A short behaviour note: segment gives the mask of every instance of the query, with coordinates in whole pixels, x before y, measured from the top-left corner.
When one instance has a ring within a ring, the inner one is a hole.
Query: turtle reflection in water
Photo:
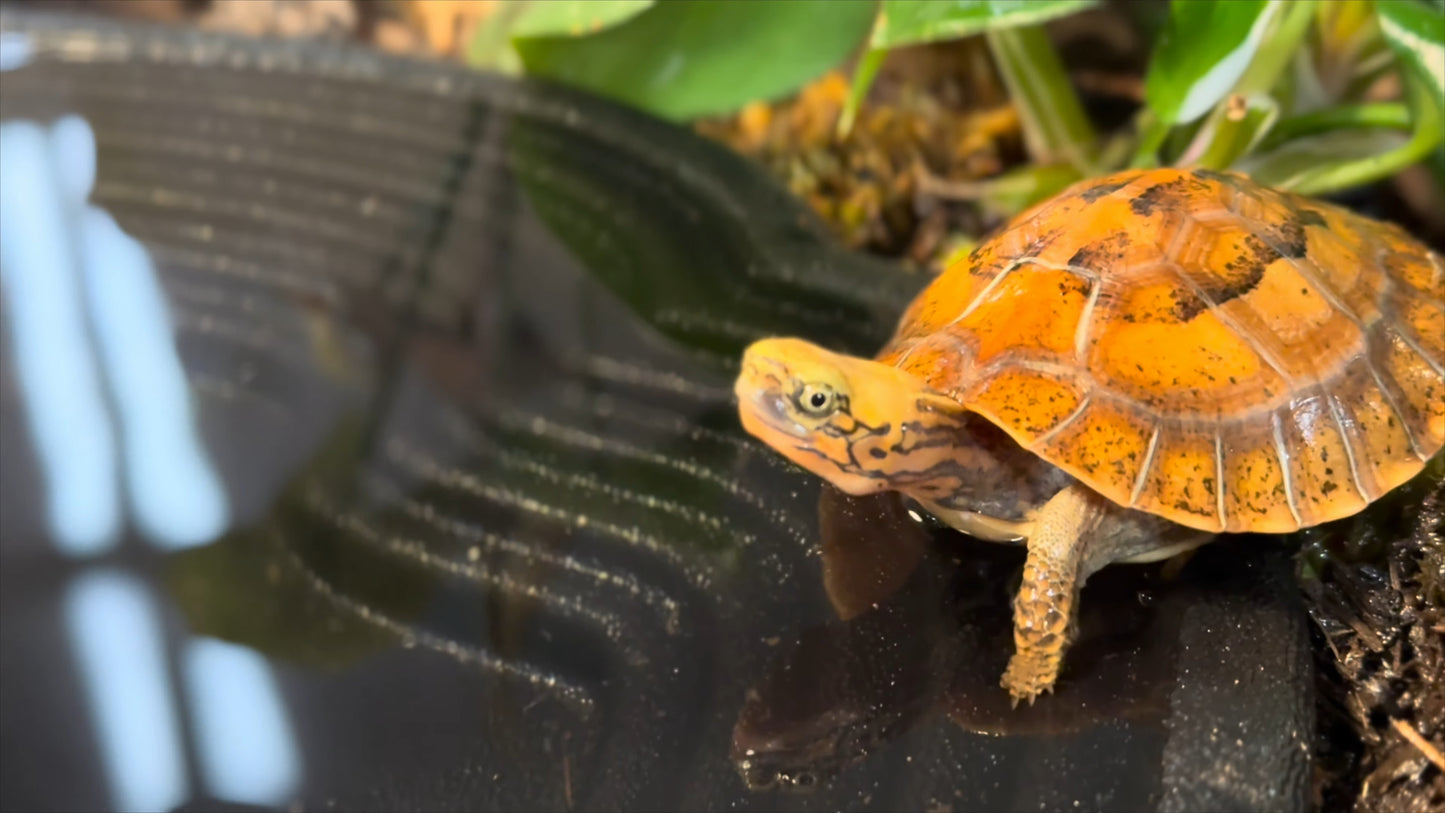
[[[1018,557],[1005,548],[956,537],[935,545],[937,534],[911,516],[896,493],[853,498],[825,486],[819,507],[824,585],[839,621],[806,629],[781,649],[765,676],[748,691],[733,732],[732,761],[753,791],[777,786],[804,790],[825,782],[878,747],[941,713],[967,731],[986,734],[1058,735],[1104,721],[1124,718],[1163,721],[1175,662],[1173,636],[1156,628],[1161,609],[1139,600],[1157,574],[1150,571],[1115,571],[1105,596],[1119,599],[1094,602],[1083,608],[1074,665],[1084,665],[1046,701],[1015,710],[995,680],[1005,660],[1011,627],[1005,586],[1018,575]]]
[[[798,339],[764,339],[746,350],[736,387],[743,427],[795,462],[854,496],[895,490],[918,501],[941,520],[977,537],[1027,544],[1023,581],[1014,600],[1014,649],[1001,681],[1016,702],[1052,690],[1075,625],[1077,595],[1085,579],[1109,563],[1154,561],[1194,548],[1221,532],[1283,533],[1350,516],[1413,477],[1445,442],[1445,267],[1439,257],[1401,230],[1335,206],[1268,189],[1235,174],[1163,169],[1134,170],[1079,184],[1029,211],[934,281],[912,304],[876,361],[839,355]]]

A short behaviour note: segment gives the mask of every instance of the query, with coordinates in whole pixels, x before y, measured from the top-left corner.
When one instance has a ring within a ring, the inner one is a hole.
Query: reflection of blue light
[[[191,414],[187,381],[174,346],[165,301],[147,252],[104,212],[86,204],[96,170],[96,144],[90,124],[76,115],[56,121],[48,134],[32,122],[2,124],[6,159],[0,172],[0,264],[4,269],[5,298],[12,316],[21,388],[47,480],[51,529],[63,551],[76,555],[95,554],[112,542],[119,523],[114,443],[81,315],[88,309],[123,431],[125,467],[133,509],[146,533],[162,547],[179,548],[208,542],[224,530],[228,512],[225,494],[199,440]],[[84,284],[76,286],[76,268]]]
[[[170,702],[171,688],[163,658],[158,615],[139,580],[115,572],[102,570],[79,577],[69,589],[65,604],[67,625],[96,721],[103,761],[109,776],[117,810],[167,810],[180,803],[188,794],[177,722]]]
[[[121,418],[128,480],[134,509],[151,539],[165,547],[178,548],[209,542],[224,530],[227,512],[225,496],[195,432],[190,409],[188,385],[172,340],[165,305],[145,251],[119,229],[107,213],[93,210],[85,213],[84,270],[93,323]]]
[[[0,36],[0,71],[8,71],[17,69],[29,63],[32,57],[33,51],[29,38],[18,32],[2,32]]]
[[[73,555],[95,554],[114,543],[119,517],[113,439],[92,356],[88,349],[70,241],[65,233],[67,206],[57,194],[45,132],[34,122],[13,121],[0,124],[0,277],[12,332],[16,371],[46,484],[49,522],[59,548]]]
[[[166,304],[149,256],[139,243],[123,232],[106,212],[87,206],[79,216],[83,277],[99,349],[119,412],[132,505],[149,536],[164,547],[181,548],[208,542],[224,530],[227,511],[225,497],[195,433],[186,378],[174,346]],[[83,119],[69,115],[53,125],[52,149],[61,182],[77,200],[84,201],[94,183],[96,150],[93,132]]]
[[[210,793],[221,800],[278,807],[294,793],[298,778],[298,755],[271,676],[265,661],[249,649],[211,639],[196,639],[187,650],[186,673],[202,772]]]
[[[97,157],[93,131],[84,119],[76,115],[68,115],[56,121],[51,128],[51,146],[54,163],[53,167],[58,185],[78,207],[86,204],[90,192],[94,185]]]

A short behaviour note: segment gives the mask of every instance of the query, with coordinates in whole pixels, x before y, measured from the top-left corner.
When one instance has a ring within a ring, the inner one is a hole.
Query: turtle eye
[[[808,414],[821,417],[831,414],[835,409],[837,399],[833,390],[829,387],[821,385],[806,385],[798,398],[799,407]]]

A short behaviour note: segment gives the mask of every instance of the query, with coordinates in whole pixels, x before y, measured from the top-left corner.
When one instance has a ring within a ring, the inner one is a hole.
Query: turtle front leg
[[[1057,493],[1035,514],[1027,544],[1027,552],[1022,581],[1014,602],[1015,650],[1001,682],[1015,700],[1033,701],[1038,694],[1052,690],[1074,629],[1079,591],[1090,574],[1115,561],[1145,562],[1168,558],[1209,540],[1210,534],[1186,528],[1150,514],[1121,507],[1077,483]]]
[[[1021,584],[1014,600],[1014,629],[1015,651],[1002,678],[1002,685],[1012,696],[1015,706],[1020,699],[1032,702],[1037,695],[1053,688],[1072,630],[1078,593],[1087,574],[1083,572],[1088,544],[1107,512],[1106,502],[1077,483],[1061,491],[1040,509],[1027,542],[1027,555]]]

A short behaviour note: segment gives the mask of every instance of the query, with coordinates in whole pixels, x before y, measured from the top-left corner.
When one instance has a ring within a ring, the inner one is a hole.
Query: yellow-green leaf
[[[1096,4],[1096,0],[884,0],[880,14],[875,22],[870,42],[872,48],[888,48],[906,44],[960,38],[991,30],[1040,23],[1080,11]]]

